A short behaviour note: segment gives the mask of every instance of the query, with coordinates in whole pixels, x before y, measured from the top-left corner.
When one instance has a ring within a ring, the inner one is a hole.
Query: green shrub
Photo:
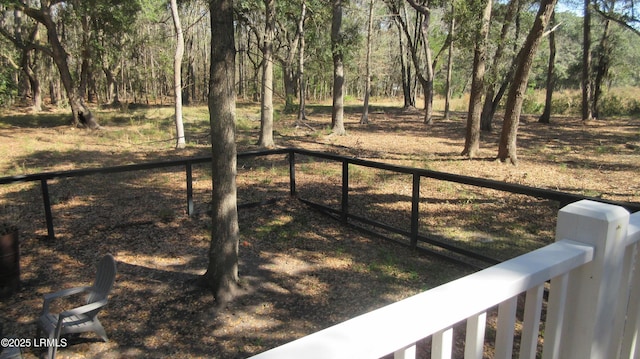
[[[628,115],[636,116],[640,115],[640,100],[639,100],[635,98],[631,99],[627,102],[626,111]]]
[[[557,115],[574,115],[580,113],[581,105],[581,94],[573,94],[573,95],[566,93],[555,93],[552,99],[551,112]]]
[[[296,102],[296,97],[293,95],[289,94],[286,98],[285,105],[283,111],[283,113],[288,114],[298,113],[299,106]]]
[[[599,117],[615,116],[626,115],[625,107],[623,101],[619,96],[608,94],[601,97],[599,104]]]
[[[538,102],[536,94],[532,89],[529,89],[526,94],[523,102],[522,109],[522,113],[529,114],[534,114],[541,113],[544,108],[544,103]]]
[[[3,71],[5,72],[0,73],[0,107],[4,107],[9,105],[13,102],[12,100],[17,94],[17,88],[15,84],[12,80],[11,75],[8,71]]]
[[[357,100],[357,98],[353,95],[344,95],[344,103],[349,103],[358,101]]]

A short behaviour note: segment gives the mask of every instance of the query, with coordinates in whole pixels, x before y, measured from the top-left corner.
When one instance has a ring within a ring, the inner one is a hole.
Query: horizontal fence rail
[[[292,149],[292,156],[304,156],[333,161],[341,164],[342,171],[341,190],[341,201],[339,209],[333,208],[304,198],[296,194],[301,201],[332,216],[338,220],[374,235],[379,235],[379,233],[369,231],[365,227],[355,224],[357,223],[371,226],[400,235],[408,239],[409,245],[445,259],[481,268],[501,262],[500,259],[483,255],[472,250],[465,249],[436,238],[420,235],[420,222],[419,203],[421,202],[420,187],[421,178],[427,178],[524,195],[542,199],[557,201],[562,206],[585,199],[622,206],[632,212],[640,211],[640,203],[626,203],[611,201],[569,193],[474,177],[441,172],[430,170],[383,163],[373,161],[302,149]],[[409,229],[398,227],[353,214],[349,205],[349,170],[351,165],[383,170],[410,175],[412,176],[412,191],[410,221]],[[467,261],[462,261],[448,254],[453,253],[477,260],[486,265],[480,265]],[[419,241],[436,247],[438,251],[416,246]],[[385,238],[403,244],[408,243],[383,236]]]
[[[375,359],[393,354],[395,358],[415,358],[419,349],[422,358],[426,349],[431,352],[431,358],[445,359],[459,356],[463,352],[465,358],[484,358],[488,344],[494,348],[492,358],[512,358],[515,350],[519,350],[518,358],[569,359],[600,359],[639,358],[640,352],[637,343],[640,326],[640,277],[636,268],[639,264],[640,213],[630,215],[623,207],[583,200],[562,208],[558,215],[555,243],[341,323],[254,356],[250,359],[329,358],[333,359],[350,358]],[[455,331],[466,323],[465,340],[453,340]],[[497,307],[497,320],[489,322],[487,318],[488,310]],[[548,286],[549,290],[548,302],[542,294]],[[425,338],[430,339],[429,348],[425,347]],[[495,334],[486,335],[490,326]],[[513,342],[519,336],[518,346]],[[524,303],[519,302],[524,294]]]
[[[55,233],[48,186],[48,181],[61,178],[69,178],[82,177],[94,175],[103,175],[150,170],[174,167],[185,167],[186,189],[186,208],[189,215],[193,213],[194,206],[193,199],[193,185],[192,169],[193,165],[198,164],[211,163],[211,156],[201,156],[191,158],[149,162],[145,163],[107,167],[82,169],[62,171],[56,171],[4,177],[0,177],[0,185],[4,185],[31,182],[40,182],[45,215],[45,219],[47,227],[47,237],[51,240],[55,239]],[[273,150],[253,151],[238,153],[238,159],[246,159],[254,157],[282,154],[290,154],[290,149],[277,149]],[[252,204],[245,204],[249,206]]]
[[[640,203],[628,203],[604,200],[597,198],[564,192],[498,181],[462,175],[448,173],[431,170],[389,164],[368,160],[302,149],[291,149],[293,153],[342,162],[350,164],[379,169],[386,170],[398,173],[410,174],[422,177],[492,189],[518,194],[528,195],[534,197],[553,200],[560,202],[561,206],[584,199],[613,204],[621,206],[626,208],[632,212],[640,211]]]
[[[130,172],[163,168],[183,166],[189,164],[211,163],[211,156],[201,156],[189,158],[172,160],[159,161],[136,164],[107,167],[94,168],[60,171],[56,171],[14,176],[0,177],[0,185],[25,182],[29,182],[62,178],[81,177],[91,175]],[[252,151],[238,153],[238,159],[279,154],[288,154],[292,151],[289,149],[276,149],[274,150]]]
[[[491,189],[556,201],[563,205],[583,199],[587,199],[620,205],[631,211],[640,211],[640,203],[620,203],[568,193],[491,180],[384,163],[339,155],[296,148],[284,148],[271,150],[243,152],[238,154],[239,160],[272,155],[285,155],[289,165],[289,181],[290,195],[313,207],[333,216],[344,223],[351,225],[375,235],[380,234],[370,231],[357,223],[397,234],[408,240],[398,242],[416,247],[420,241],[448,251],[489,264],[496,264],[501,260],[477,253],[472,250],[461,248],[441,240],[420,235],[419,224],[421,215],[419,211],[421,178],[426,178]],[[410,224],[407,228],[399,228],[393,225],[356,215],[350,211],[349,202],[350,194],[349,179],[352,166],[359,166],[405,174],[412,176]],[[100,175],[175,167],[184,167],[186,186],[186,210],[189,215],[194,211],[192,166],[211,162],[211,156],[198,157],[101,168],[94,168],[40,173],[0,178],[0,185],[27,182],[40,182],[48,238],[55,239],[54,221],[49,193],[48,182],[53,179]],[[296,160],[302,156],[316,158],[339,163],[342,169],[341,195],[339,208],[335,209],[299,196],[296,181]],[[429,251],[433,254],[451,259],[449,256],[438,251]],[[253,204],[242,204],[242,206],[249,206]]]

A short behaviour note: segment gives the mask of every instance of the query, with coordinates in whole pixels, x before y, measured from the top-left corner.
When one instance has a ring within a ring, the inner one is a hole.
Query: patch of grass
[[[336,165],[328,165],[322,162],[310,162],[304,164],[300,166],[300,170],[305,173],[311,175],[319,175],[325,178],[330,177],[340,177],[342,173],[342,169]]]
[[[354,181],[356,183],[361,183],[366,185],[371,186],[378,184],[383,184],[400,179],[402,179],[403,175],[391,172],[392,171],[379,170],[367,167],[350,164],[349,167],[349,177],[350,181]]]
[[[377,260],[369,263],[366,270],[370,273],[374,273],[382,276],[386,280],[394,281],[398,280],[415,281],[421,279],[419,274],[412,266],[406,267],[405,262],[410,263],[410,261],[406,261],[406,258],[399,258],[396,252],[379,250]]]
[[[289,168],[286,166],[278,166],[274,164],[271,165],[273,166],[267,167],[261,167],[260,170],[264,173],[271,176],[276,177],[282,177],[289,176]]]
[[[369,168],[364,167],[351,164],[349,164],[349,180],[355,183],[362,183],[370,186],[376,183],[376,177],[373,171]]]
[[[288,241],[296,238],[299,229],[294,228],[294,218],[290,215],[280,215],[268,222],[257,226],[254,230],[259,239],[272,239],[278,242],[288,242]]]
[[[8,129],[12,127],[29,128],[48,128],[67,125],[71,124],[71,117],[70,113],[58,112],[60,113],[42,113],[34,114],[30,113],[24,114],[15,114],[3,116],[0,116],[0,129]]]
[[[211,166],[206,165],[204,166],[193,167],[193,176],[194,180],[201,181],[211,181],[212,179],[212,170]]]
[[[369,273],[370,269],[366,264],[359,262],[357,262],[353,264],[352,263],[351,270],[357,273]]]
[[[613,146],[601,145],[595,148],[595,152],[598,154],[612,154],[617,153],[617,149]]]
[[[436,181],[436,191],[440,192],[446,195],[453,195],[457,193],[458,191],[457,185],[451,182],[442,181],[438,181],[437,183]]]
[[[396,173],[395,173],[391,171],[383,170],[374,171],[375,172],[377,172],[376,178],[377,182],[385,183],[393,181],[398,179],[402,177],[404,175]]]
[[[320,130],[317,130],[311,133],[311,138],[315,139],[319,139],[325,136],[327,136],[331,134],[332,132],[331,128],[328,126],[327,126]]]
[[[265,185],[269,185],[273,183],[273,178],[268,176],[265,176],[261,178],[260,183]]]
[[[236,127],[238,131],[249,131],[255,128],[257,126],[256,125],[255,121],[253,121],[245,117],[238,117],[236,121]]]
[[[159,209],[158,208],[157,215],[161,221],[165,223],[169,223],[173,221],[174,220],[176,216],[175,211],[171,208],[167,207],[163,207]]]
[[[602,193],[599,191],[591,189],[584,190],[584,196],[599,198],[602,197]]]

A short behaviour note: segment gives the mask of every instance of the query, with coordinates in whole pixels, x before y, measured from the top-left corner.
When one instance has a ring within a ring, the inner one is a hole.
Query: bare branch
[[[553,32],[557,30],[560,26],[563,23],[559,23],[552,28],[543,33],[542,37],[545,37],[549,35]]]
[[[52,50],[47,47],[37,43],[31,41],[27,42],[20,41],[16,38],[3,27],[0,27],[0,35],[1,35],[13,43],[16,48],[24,51],[33,50],[37,50],[43,52],[49,56],[53,56]]]
[[[414,0],[407,0],[411,7],[413,7],[415,10],[424,15],[427,15],[431,13],[431,9],[428,7],[424,5],[419,4]]]
[[[616,16],[610,13],[606,13],[598,8],[593,9],[601,16],[606,19],[611,20],[617,23],[623,27],[631,31],[640,37],[640,30],[631,25],[630,22],[640,22],[640,19],[634,18],[626,18],[623,16]]]
[[[1,57],[7,60],[13,69],[18,70],[20,67],[11,57],[1,52],[0,53],[0,57]]]

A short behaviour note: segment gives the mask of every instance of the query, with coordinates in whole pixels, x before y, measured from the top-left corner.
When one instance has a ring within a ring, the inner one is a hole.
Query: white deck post
[[[556,240],[567,239],[584,243],[594,247],[594,260],[570,273],[560,345],[560,358],[573,359],[609,359],[615,357],[617,346],[617,338],[610,338],[616,325],[615,321],[617,306],[621,283],[625,249],[625,243],[629,214],[624,208],[592,201],[584,200],[565,206],[559,211],[556,233]]]

